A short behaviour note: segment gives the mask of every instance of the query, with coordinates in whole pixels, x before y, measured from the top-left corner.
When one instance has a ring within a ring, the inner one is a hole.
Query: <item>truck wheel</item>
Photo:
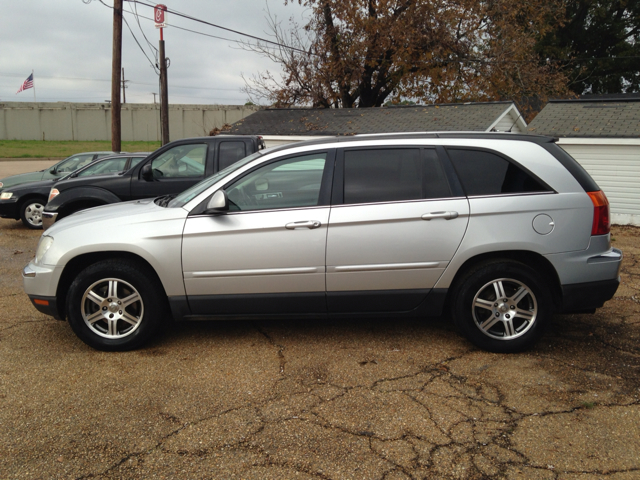
[[[550,293],[537,273],[529,267],[518,262],[504,260],[481,265],[468,272],[454,287],[453,292],[452,314],[455,324],[468,340],[480,348],[494,352],[508,353],[521,351],[530,347],[539,339],[552,315],[552,301]]]
[[[81,271],[70,287],[66,305],[70,326],[80,339],[93,348],[108,351],[123,351],[137,348],[152,337],[161,327],[168,308],[163,287],[153,272],[143,265],[117,259],[98,262]]]
[[[25,226],[31,229],[42,229],[42,213],[47,200],[41,197],[37,197],[26,200],[20,205],[20,216],[22,221]]]

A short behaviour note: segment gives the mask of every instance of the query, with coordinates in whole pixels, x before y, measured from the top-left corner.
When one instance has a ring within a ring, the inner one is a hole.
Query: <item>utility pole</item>
[[[111,108],[112,126],[111,130],[112,140],[112,151],[117,152],[121,152],[121,113],[120,90],[120,80],[122,57],[122,12],[123,0],[114,0],[113,15],[113,40],[112,63]]]
[[[159,56],[160,68],[160,110],[162,141],[162,145],[169,143],[169,127],[168,104],[167,64],[165,53],[165,47],[163,35],[163,29],[166,25],[166,13],[167,7],[161,4],[157,4],[154,10],[154,19],[156,28],[160,28]]]

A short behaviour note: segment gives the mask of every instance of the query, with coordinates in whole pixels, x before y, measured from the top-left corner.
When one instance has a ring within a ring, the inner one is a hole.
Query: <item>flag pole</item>
[[[32,68],[33,89],[34,97],[34,103],[37,103],[36,96],[35,84],[35,80],[33,74],[34,76],[34,71]]]

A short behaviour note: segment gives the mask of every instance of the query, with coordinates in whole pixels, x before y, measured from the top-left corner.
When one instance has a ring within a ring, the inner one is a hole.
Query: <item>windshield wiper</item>
[[[177,195],[164,195],[166,196],[157,197],[154,201],[156,204],[162,207],[167,207],[168,203]]]

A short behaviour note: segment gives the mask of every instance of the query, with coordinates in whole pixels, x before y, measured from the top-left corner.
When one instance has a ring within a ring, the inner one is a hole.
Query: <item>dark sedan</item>
[[[47,198],[53,185],[61,180],[80,177],[96,175],[115,174],[128,170],[136,165],[147,156],[150,152],[138,152],[134,153],[121,154],[100,158],[82,168],[59,179],[51,179],[18,185],[0,192],[0,217],[18,220],[22,220],[24,225],[32,229],[42,229],[42,212],[47,202]]]

